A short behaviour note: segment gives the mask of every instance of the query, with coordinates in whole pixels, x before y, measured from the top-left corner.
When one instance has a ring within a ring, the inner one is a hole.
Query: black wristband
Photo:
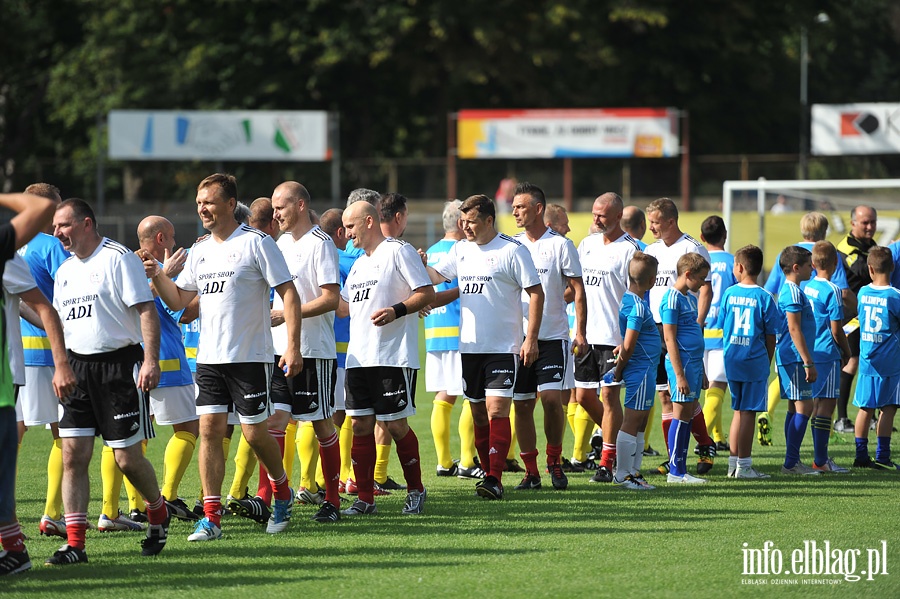
[[[406,305],[401,302],[391,306],[395,313],[397,319],[407,315],[408,311]]]

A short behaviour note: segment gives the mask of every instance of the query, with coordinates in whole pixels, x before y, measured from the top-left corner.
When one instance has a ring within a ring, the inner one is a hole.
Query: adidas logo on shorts
[[[398,402],[398,407],[402,408],[406,406],[407,404],[408,403],[404,400],[400,399]]]
[[[318,406],[319,405],[315,402],[311,402],[310,404],[310,408],[312,409],[316,409]]]
[[[266,407],[265,403],[261,402],[258,406],[258,408],[256,409],[263,410],[266,408]]]
[[[504,382],[503,384],[506,385],[510,385],[512,384],[511,379],[507,377]]]
[[[131,427],[130,429],[131,431],[135,431],[139,429],[139,424],[136,422],[134,422]]]
[[[556,373],[553,378],[556,380],[560,380],[561,378],[560,374],[558,373]]]

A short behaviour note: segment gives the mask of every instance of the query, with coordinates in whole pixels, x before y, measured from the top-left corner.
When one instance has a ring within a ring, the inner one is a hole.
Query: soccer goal
[[[724,181],[723,186],[723,217],[729,234],[725,248],[732,252],[738,248],[741,239],[746,243],[754,243],[763,249],[767,258],[787,245],[799,241],[799,219],[806,212],[817,211],[828,216],[831,224],[829,238],[845,234],[850,227],[850,210],[861,204],[870,205],[878,211],[878,232],[876,239],[880,245],[886,245],[900,236],[900,179],[800,180],[768,180],[761,178],[755,181]],[[755,241],[752,234],[754,227],[757,232]]]

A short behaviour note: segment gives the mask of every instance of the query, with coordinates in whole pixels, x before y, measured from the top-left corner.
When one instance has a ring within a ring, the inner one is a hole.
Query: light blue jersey
[[[894,265],[894,269],[891,276],[891,286],[895,288],[900,288],[900,241],[896,241],[887,247],[891,252]]]
[[[159,360],[161,373],[158,387],[173,387],[193,384],[192,372],[187,359],[183,341],[183,336],[179,323],[183,310],[177,311],[171,311],[158,296],[154,300],[160,323],[160,341]]]
[[[831,362],[840,360],[840,350],[833,336],[831,326],[832,321],[843,322],[843,307],[840,289],[828,280],[820,277],[816,277],[808,283],[804,291],[812,305],[816,324],[816,338],[812,348],[813,360],[815,364]]]
[[[424,318],[424,330],[426,345],[426,351],[459,351],[460,300],[457,299],[445,306],[433,309],[429,315]],[[457,241],[442,239],[428,249],[427,253],[429,266],[434,266],[444,257]],[[447,291],[458,287],[458,278],[435,286],[435,292]]]
[[[337,367],[345,369],[347,349],[350,337],[350,317],[339,318],[335,315],[334,322],[334,327],[336,347]],[[360,250],[350,252],[338,249],[340,278],[340,283],[342,290],[347,277],[353,265],[358,257],[364,253]]]
[[[729,381],[749,382],[769,379],[770,363],[766,347],[766,335],[776,335],[780,327],[781,315],[771,294],[757,285],[737,284],[725,290],[721,299],[718,326],[723,332],[723,357],[725,370]]]
[[[780,293],[781,289],[785,281],[784,274],[779,265],[780,263],[781,252],[776,257],[773,269],[765,283],[765,289],[777,297]],[[842,290],[849,289],[849,286],[843,260],[839,257],[836,269],[832,276],[831,281]],[[807,249],[811,252],[815,242],[804,241],[794,245]],[[800,285],[801,290],[805,288],[809,281],[802,281]],[[813,269],[809,280],[811,280],[816,277],[816,270]]]
[[[711,250],[710,255],[710,277],[712,293],[712,301],[705,321],[704,338],[706,350],[723,349],[723,331],[717,324],[722,296],[725,290],[737,283],[733,273],[734,267],[734,256],[726,251],[718,250]]]
[[[786,280],[778,296],[778,307],[784,317],[780,330],[776,338],[776,362],[778,366],[798,363],[803,361],[792,339],[788,328],[787,313],[799,313],[801,317],[801,332],[806,342],[808,348],[811,352],[816,335],[816,323],[812,308],[808,298],[798,285]]]
[[[39,289],[52,304],[53,297],[54,281],[57,269],[69,256],[58,239],[45,233],[39,233],[18,251],[27,264],[32,275]],[[52,351],[45,331],[31,324],[24,319],[20,319],[21,323],[21,333],[24,351],[24,362],[26,366],[53,366]]]
[[[870,284],[862,287],[858,295],[858,316],[860,324],[860,346],[859,369],[860,374],[879,376],[883,378],[900,375],[900,290],[889,286],[883,287]]]
[[[626,291],[623,297],[619,312],[619,320],[620,332],[623,339],[628,329],[639,331],[637,343],[634,351],[625,368],[624,373],[634,372],[643,372],[649,368],[656,368],[659,362],[659,356],[661,352],[661,342],[658,328],[654,320],[652,312],[647,301],[630,291]]]
[[[666,290],[662,297],[660,308],[661,321],[663,325],[677,325],[676,340],[683,365],[689,360],[702,362],[705,346],[701,326],[697,323],[698,313],[697,300],[691,293],[683,294],[673,287]],[[669,361],[668,354],[665,361]]]

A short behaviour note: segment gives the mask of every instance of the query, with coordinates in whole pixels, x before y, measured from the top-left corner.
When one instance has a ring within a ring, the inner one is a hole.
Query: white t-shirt
[[[418,315],[411,313],[383,326],[374,326],[370,317],[377,310],[390,307],[409,298],[414,290],[432,285],[421,259],[413,246],[399,239],[387,238],[376,247],[372,254],[360,256],[353,265],[340,295],[350,305],[350,338],[347,350],[346,368],[381,366],[415,368],[420,368],[418,346]]]
[[[619,309],[628,286],[628,269],[633,256],[640,246],[627,232],[608,244],[603,233],[595,233],[583,239],[579,246],[578,251],[582,266],[587,308],[586,340],[589,344],[598,345],[616,346],[622,343],[619,320]]]
[[[710,256],[708,251],[699,241],[684,233],[680,238],[668,247],[661,239],[651,244],[644,251],[648,254],[656,257],[659,263],[656,282],[649,292],[649,303],[656,323],[661,323],[660,306],[663,296],[667,289],[673,286],[677,278],[677,262],[681,256],[690,253],[699,253],[710,263]],[[711,275],[707,274],[706,280],[711,281]],[[698,294],[691,292],[696,298]]]
[[[24,385],[26,381],[24,353],[19,314],[19,294],[34,289],[37,285],[26,262],[19,254],[15,254],[13,258],[7,261],[2,277],[7,328],[7,340],[9,351],[11,371],[14,385]]]
[[[448,281],[458,277],[460,292],[460,353],[491,353],[518,354],[523,340],[522,325],[523,318],[521,296],[524,289],[541,283],[529,251],[521,243],[500,232],[489,242],[483,245],[467,240],[459,241],[434,268]]]
[[[200,334],[197,358],[197,364],[220,364],[258,362],[273,362],[274,356],[270,322],[270,289],[291,280],[291,275],[280,251],[271,236],[245,225],[240,225],[228,238],[220,243],[211,236],[195,244],[189,254],[185,267],[175,282],[180,289],[198,292],[200,300]]]
[[[582,277],[582,268],[573,242],[548,227],[542,237],[532,243],[524,231],[513,237],[529,250],[535,267],[539,276],[545,296],[542,319],[538,339],[543,340],[569,340],[569,330],[564,293],[567,286],[567,278]],[[529,295],[523,291],[522,296],[522,307],[525,323],[524,328],[527,333],[527,326],[529,302]]]
[[[154,301],[140,258],[124,245],[104,237],[95,251],[83,260],[73,255],[60,265],[55,280],[53,304],[60,316],[63,326],[66,345],[69,350],[84,355],[108,352],[141,343],[140,313],[134,308],[137,304]]]
[[[282,234],[276,243],[283,254],[302,303],[308,303],[319,297],[322,292],[321,287],[328,284],[340,285],[339,260],[337,250],[332,239],[316,225],[296,241],[290,233]],[[301,329],[301,354],[303,358],[336,359],[334,327],[334,310],[320,315],[303,319]],[[287,348],[287,325],[284,323],[271,329],[276,355],[281,355]],[[274,296],[272,308],[276,310],[283,310],[283,300],[277,292]]]

